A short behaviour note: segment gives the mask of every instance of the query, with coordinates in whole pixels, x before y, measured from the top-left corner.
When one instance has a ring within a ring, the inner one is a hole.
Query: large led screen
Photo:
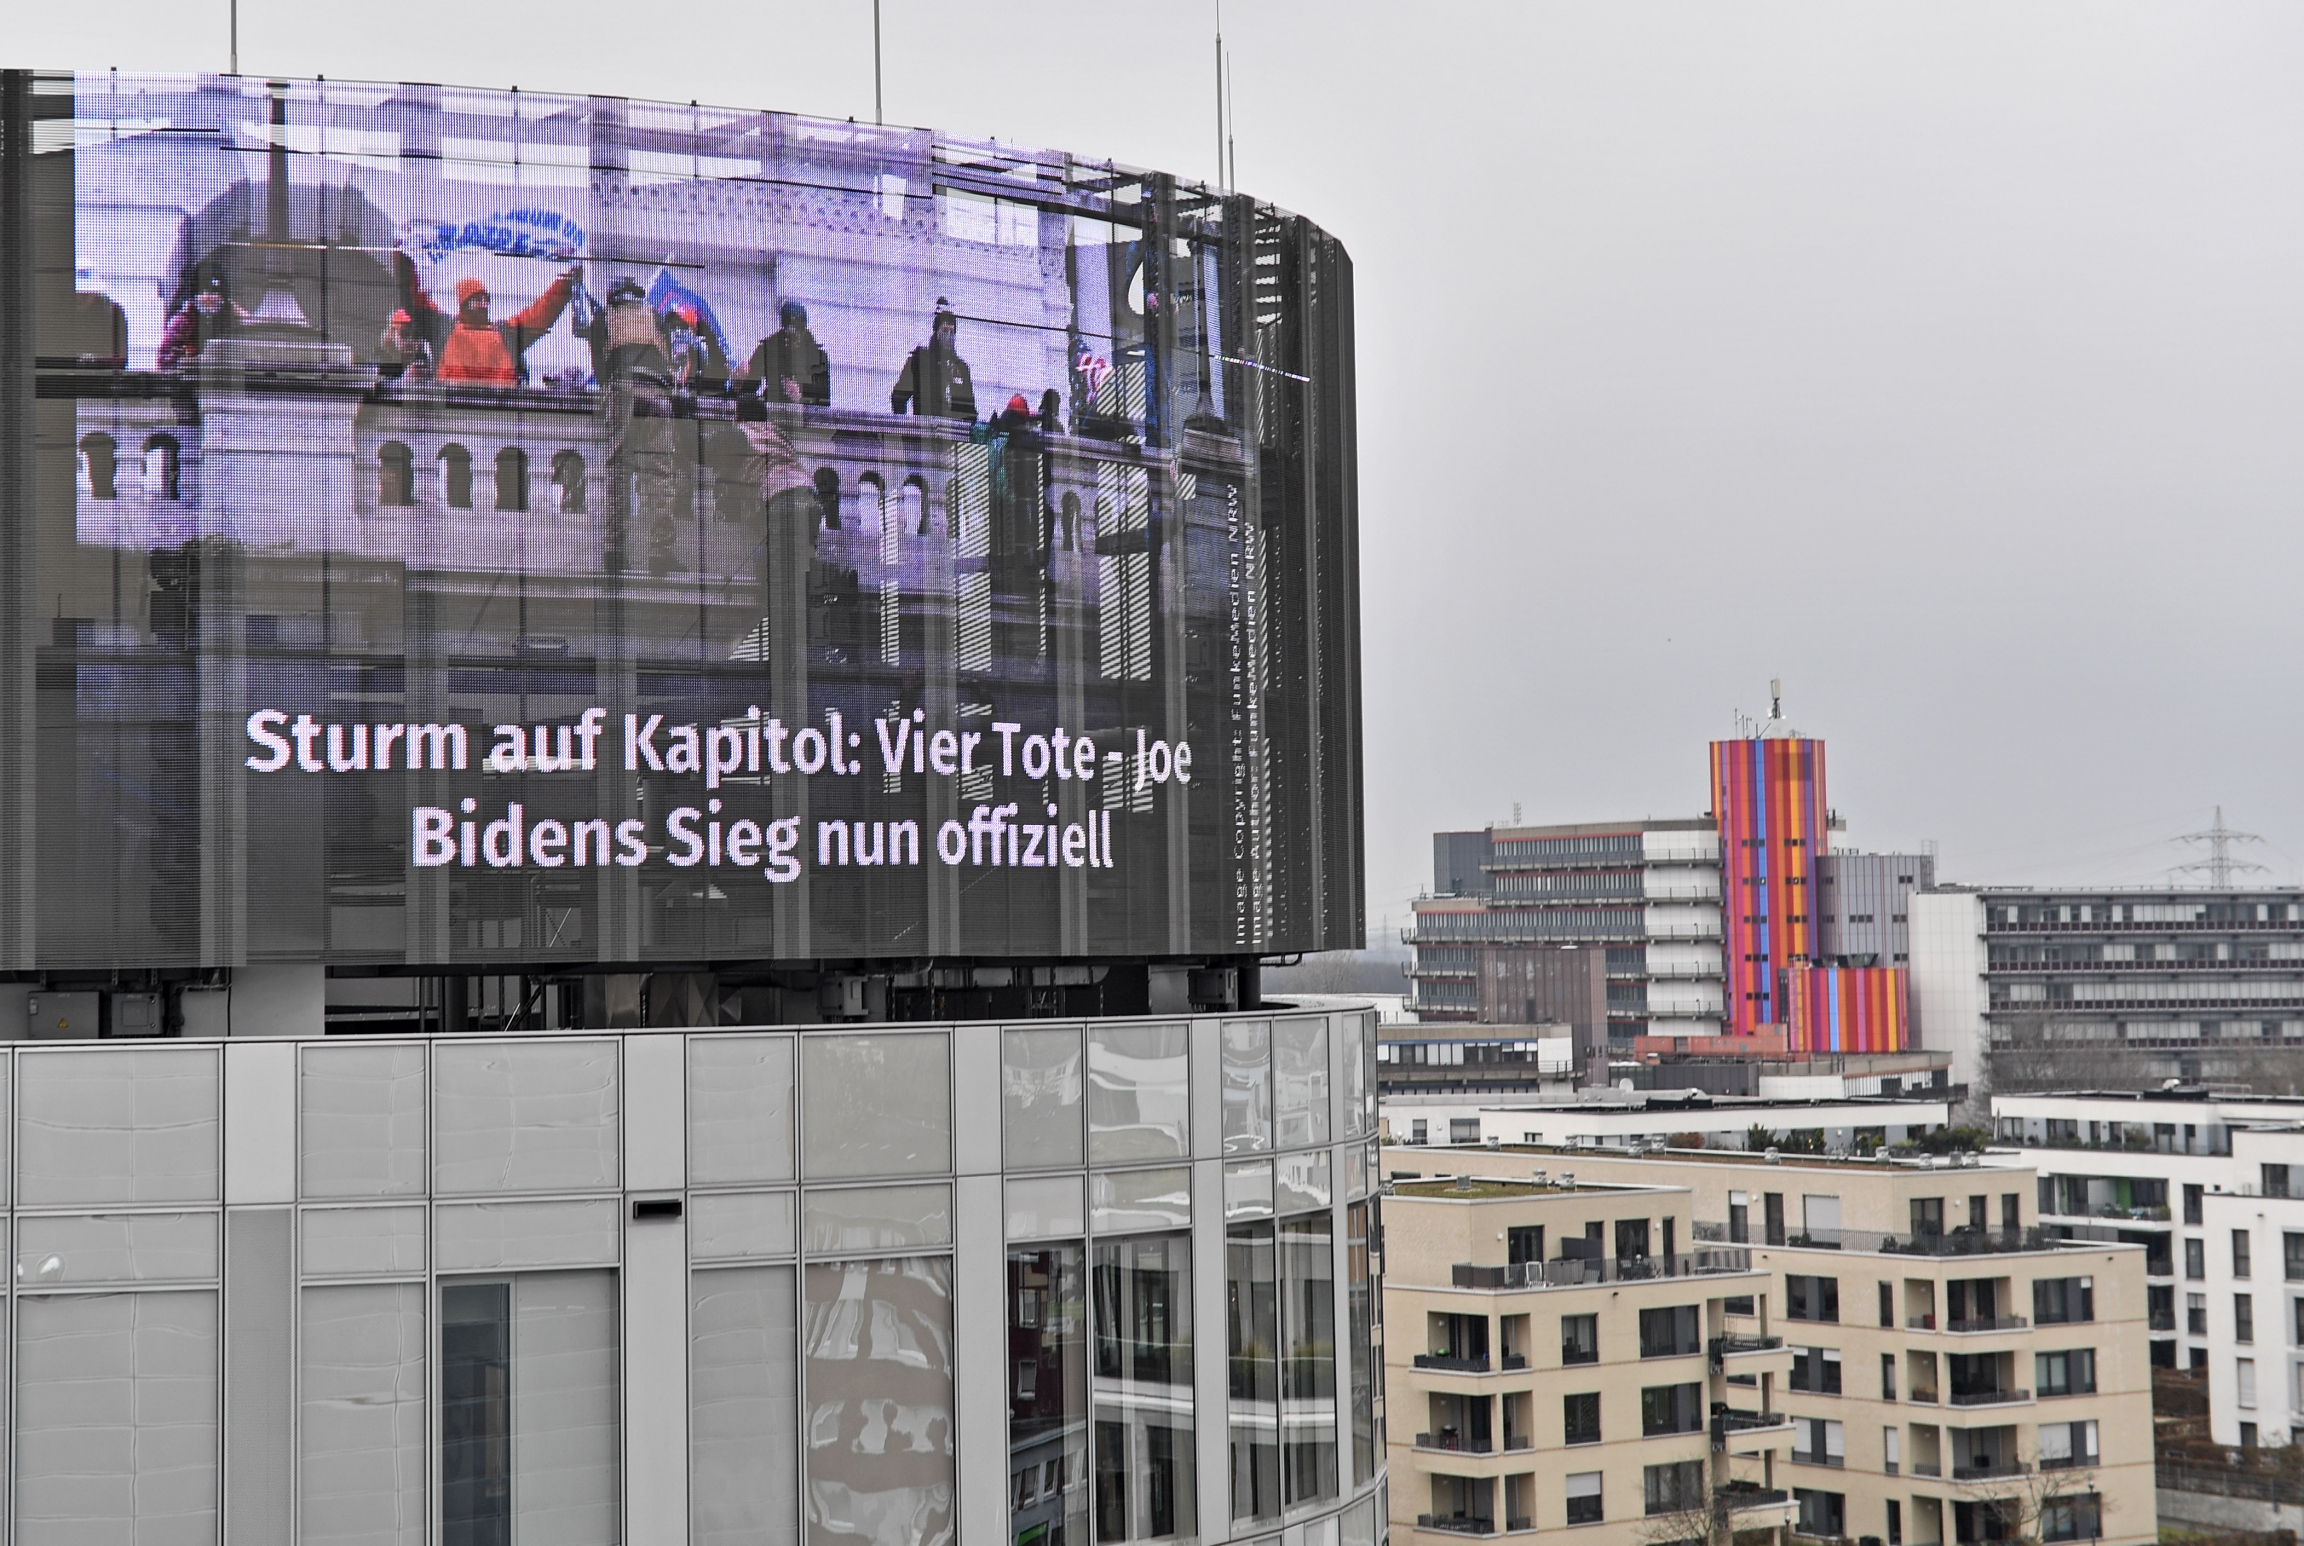
[[[1351,266],[1332,237],[1254,199],[1064,153],[772,113],[435,86],[9,72],[0,158],[0,479],[0,757],[0,967],[574,963],[1241,955],[1358,945],[1361,883]]]

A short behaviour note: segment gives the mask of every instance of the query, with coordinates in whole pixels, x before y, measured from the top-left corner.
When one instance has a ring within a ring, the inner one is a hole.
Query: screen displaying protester
[[[0,822],[0,969],[302,961],[357,964],[1267,955],[1362,941],[1351,266],[1338,242],[1299,217],[1191,182],[1050,151],[781,114],[433,86],[9,72],[0,241],[12,278],[0,300],[0,346],[0,470],[6,470]]]

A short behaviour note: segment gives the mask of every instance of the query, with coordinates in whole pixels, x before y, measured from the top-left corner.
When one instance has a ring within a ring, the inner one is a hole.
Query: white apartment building
[[[2037,1171],[2040,1224],[2076,1237],[2131,1241],[2145,1245],[2153,1363],[2206,1371],[2212,1438],[2230,1445],[2281,1445],[2304,1429],[2304,1099],[2219,1096],[2189,1087],[2147,1092],[2074,1092],[1994,1098],[1998,1143],[1984,1162]]]
[[[1576,1100],[1501,1100],[1493,1096],[1397,1095],[1381,1102],[1381,1125],[1388,1141],[1407,1146],[1560,1144],[1622,1149],[1678,1136],[1700,1135],[1706,1148],[1742,1150],[1755,1127],[1783,1138],[1795,1132],[1816,1132],[1827,1150],[1851,1152],[1860,1133],[1884,1145],[1900,1142],[1948,1122],[1951,1106],[1946,1098],[1867,1098],[1777,1099],[1704,1096],[1693,1092],[1608,1092]]]

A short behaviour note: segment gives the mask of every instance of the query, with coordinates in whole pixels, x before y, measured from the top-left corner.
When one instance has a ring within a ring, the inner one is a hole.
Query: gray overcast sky
[[[1340,234],[1357,263],[1370,935],[1428,881],[1430,830],[1509,816],[1544,822],[1693,814],[1706,806],[1704,745],[1783,676],[1793,723],[1830,741],[1832,796],[1862,847],[1938,839],[1949,880],[2150,882],[2183,857],[2165,838],[2226,818],[2265,837],[2277,879],[2304,871],[2304,814],[2289,779],[2304,747],[2294,638],[2304,529],[2304,10],[2289,4],[1952,3],[1383,5],[1232,0],[1240,182]],[[872,108],[870,0],[736,6],[242,0],[243,69],[614,93],[868,117]],[[1204,175],[1214,170],[1210,4],[955,5],[885,0],[887,117]],[[72,68],[222,69],[226,0],[18,6],[8,62]]]

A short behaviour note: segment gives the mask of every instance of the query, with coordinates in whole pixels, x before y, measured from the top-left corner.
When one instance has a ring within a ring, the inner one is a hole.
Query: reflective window
[[[435,1096],[434,1128],[436,1189],[443,1194],[614,1189],[621,1186],[619,1143],[618,1044],[610,1039],[561,1042],[438,1044],[433,1049]]]
[[[1232,1515],[1236,1519],[1270,1518],[1280,1512],[1279,1355],[1280,1338],[1275,1225],[1268,1221],[1230,1224],[1227,1229],[1227,1333]]]
[[[949,1036],[940,1033],[824,1034],[804,1038],[802,1052],[806,1173],[812,1177],[880,1176],[947,1172],[951,1167]]]
[[[1225,1215],[1228,1221],[1248,1218],[1269,1217],[1273,1214],[1273,1165],[1269,1160],[1228,1164],[1224,1168]]]
[[[1087,1317],[1082,1244],[1074,1242],[1010,1249],[1007,1258],[1009,1405],[1009,1488],[1012,1540],[1044,1542],[1048,1546],[1083,1546],[1087,1542],[1088,1464]]]
[[[1377,1291],[1370,1234],[1369,1204],[1364,1201],[1352,1203],[1346,1208],[1348,1343],[1351,1371],[1351,1412],[1355,1485],[1364,1484],[1373,1478],[1377,1451],[1375,1424],[1374,1313]]]
[[[903,1257],[866,1262],[817,1263],[806,1267],[805,1374],[809,1460],[804,1506],[807,1546],[925,1546],[951,1540],[954,1521],[951,1265],[945,1258]]]
[[[414,1044],[373,1046],[311,1046],[300,1049],[301,1192],[310,1197],[363,1197],[422,1194],[424,1187],[424,1048]]]
[[[792,1546],[798,1535],[798,1354],[794,1270],[786,1265],[695,1272],[692,1276],[690,1339],[690,1528],[694,1546]]]
[[[18,1059],[18,1197],[26,1205],[111,1204],[218,1201],[220,1183],[218,1070],[214,1051],[141,1048],[131,1051],[40,1051]]]
[[[317,1286],[302,1291],[301,1381],[298,1399],[298,1540],[332,1546],[423,1546],[425,1538],[426,1339],[422,1283]]]
[[[1319,1149],[1283,1154],[1275,1164],[1275,1206],[1280,1213],[1329,1208],[1333,1195],[1330,1151]]]
[[[219,1378],[217,1294],[207,1291],[22,1296],[17,1303],[15,1540],[29,1544],[95,1540],[212,1543],[219,1539],[217,1519]]]
[[[1006,1239],[1018,1240],[1078,1237],[1085,1233],[1084,1178],[1076,1175],[1010,1179],[1005,1185]]]
[[[1323,1211],[1282,1218],[1279,1227],[1279,1259],[1285,1292],[1283,1300],[1282,1421],[1288,1506],[1335,1497],[1339,1492],[1335,1367],[1335,1298],[1332,1214]]]
[[[793,1177],[794,1089],[794,1039],[790,1036],[712,1036],[691,1036],[687,1047],[690,1178],[695,1185],[788,1180]]]
[[[1340,1044],[1337,1050],[1337,1067],[1342,1083],[1341,1094],[1342,1128],[1338,1136],[1345,1139],[1362,1138],[1371,1130],[1368,1117],[1371,1107],[1373,1051],[1368,1015],[1351,1013],[1336,1016]]]
[[[616,1281],[611,1271],[520,1274],[507,1281],[444,1283],[441,1288],[440,1467],[444,1546],[505,1546],[515,1539],[546,1539],[575,1546],[614,1546],[620,1537],[621,1409]]]
[[[1098,1542],[1137,1540],[1192,1534],[1197,1530],[1191,1319],[1191,1242],[1185,1233],[1100,1239],[1094,1244],[1094,1348],[1095,1519]]]
[[[1282,1148],[1328,1143],[1330,1131],[1330,1076],[1327,1018],[1323,1016],[1280,1020],[1273,1027],[1277,1133]]]
[[[1189,1068],[1187,1028],[1180,1024],[1155,1025],[1092,1025],[1089,1030],[1090,1163],[1100,1165],[1189,1157]]]
[[[1090,1177],[1092,1230],[1098,1235],[1143,1232],[1189,1227],[1192,1219],[1191,1171],[1183,1166],[1154,1169],[1095,1173]]]
[[[805,1202],[805,1247],[810,1254],[900,1249],[949,1245],[952,1240],[951,1189],[948,1184],[809,1190]]]
[[[1223,1147],[1226,1154],[1268,1151],[1273,1145],[1273,1112],[1271,1022],[1263,1020],[1226,1022],[1221,1029],[1222,1067]]]
[[[1006,1165],[1012,1169],[1079,1166],[1083,1161],[1084,1093],[1082,1032],[1078,1027],[1007,1029],[1002,1034],[1002,1109]]]

